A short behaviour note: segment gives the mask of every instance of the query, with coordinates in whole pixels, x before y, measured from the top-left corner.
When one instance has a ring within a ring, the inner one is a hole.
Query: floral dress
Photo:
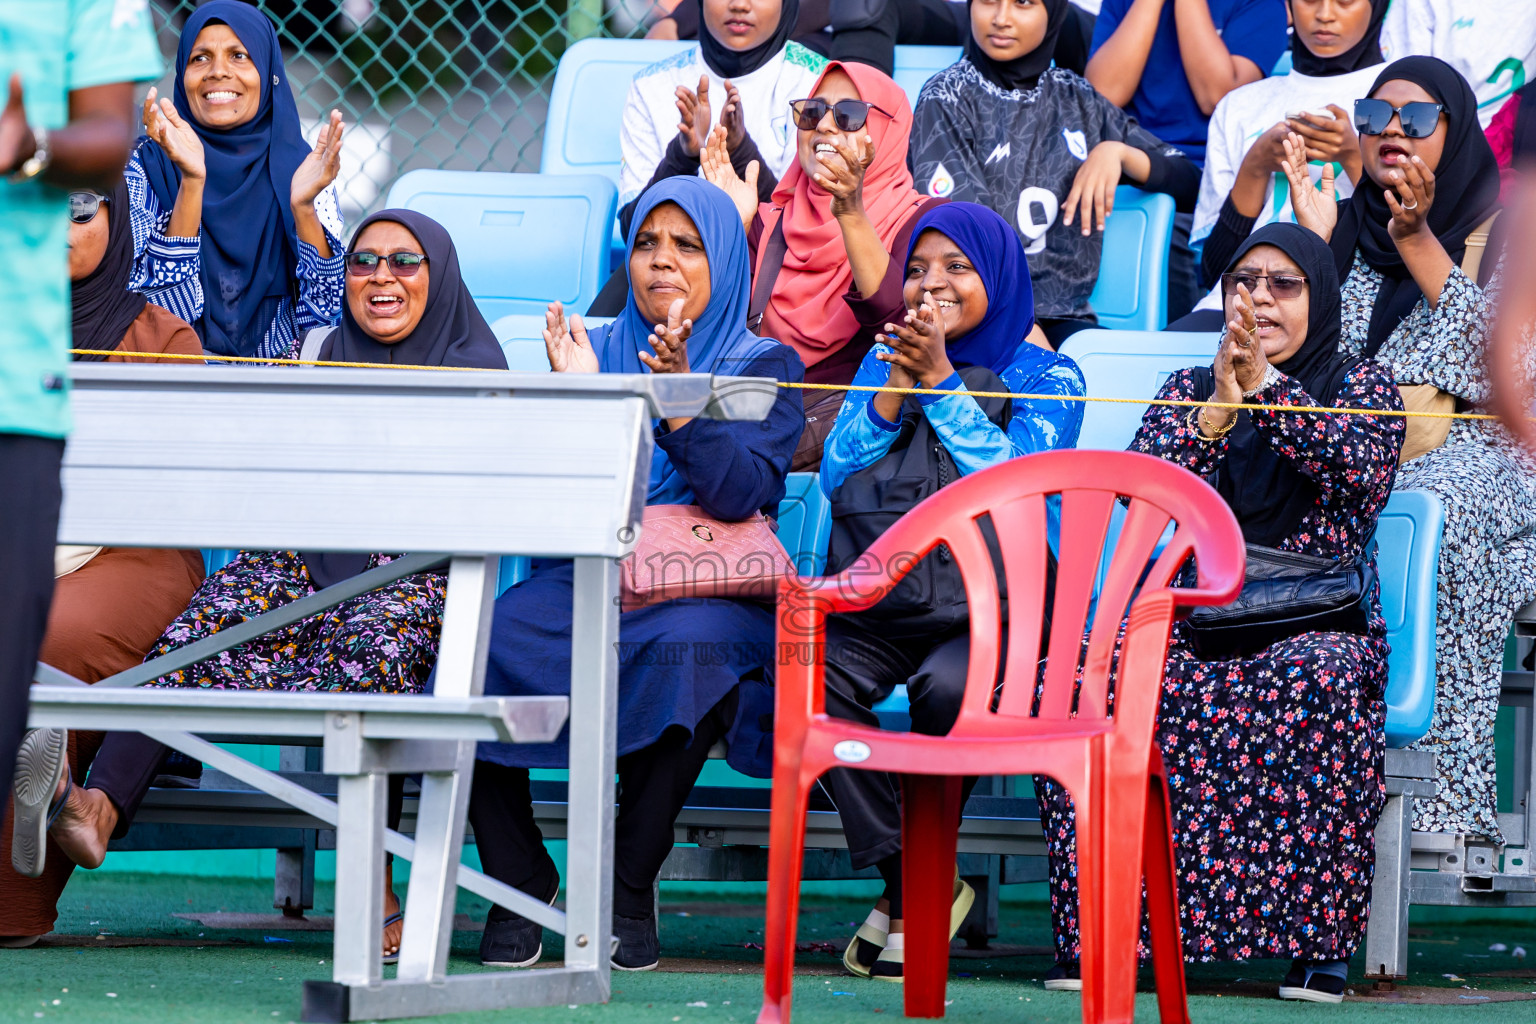
[[[1259,958],[1348,959],[1366,928],[1374,863],[1374,828],[1384,803],[1385,689],[1389,648],[1378,609],[1367,636],[1319,631],[1279,641],[1254,658],[1201,662],[1175,631],[1166,666],[1156,737],[1168,772],[1182,935],[1187,959],[1205,961]],[[1324,557],[1353,557],[1370,539],[1390,493],[1404,430],[1401,419],[1253,412],[1251,421],[1272,447],[1319,486],[1320,498],[1279,548]],[[1051,904],[1058,961],[1078,958],[1075,840],[1071,797],[1049,778],[1036,778],[1050,860]],[[1131,447],[1207,476],[1219,468],[1227,452],[1226,439],[1205,443],[1189,425],[1187,408],[1154,406],[1148,411]],[[1333,405],[1401,410],[1401,397],[1387,373],[1369,362],[1349,371]],[[1283,374],[1254,399],[1260,404],[1315,405],[1298,381]],[[1172,376],[1158,396],[1167,399],[1196,398],[1194,370]]]
[[[1438,792],[1435,798],[1415,800],[1414,828],[1421,831],[1476,834],[1503,842],[1497,819],[1494,736],[1506,636],[1515,610],[1536,597],[1536,505],[1531,464],[1501,427],[1489,421],[1456,420],[1444,445],[1401,466],[1396,487],[1433,493],[1445,506],[1437,601],[1436,694],[1433,722],[1427,735],[1413,746],[1436,754]],[[1459,407],[1482,408],[1491,388],[1483,365],[1487,328],[1502,276],[1496,271],[1486,293],[1457,268],[1450,275],[1434,310],[1423,299],[1382,345],[1375,358],[1402,384],[1432,384],[1457,397]],[[1344,349],[1356,354],[1362,351],[1382,277],[1357,257],[1342,289]]]
[[[412,574],[157,680],[150,685],[282,691],[343,691],[377,693],[420,693],[424,688],[436,661],[447,581],[442,572]],[[241,552],[234,560],[205,579],[186,610],[172,622],[146,660],[158,657],[316,592],[306,566],[297,552]],[[374,555],[368,568],[384,564],[398,556]]]

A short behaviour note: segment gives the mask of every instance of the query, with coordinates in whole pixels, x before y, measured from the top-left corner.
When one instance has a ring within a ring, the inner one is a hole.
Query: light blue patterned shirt
[[[137,148],[124,172],[130,198],[135,260],[130,287],[195,327],[203,313],[204,299],[200,277],[199,238],[180,238],[166,235],[171,215],[148,184]],[[345,231],[334,184],[322,191],[315,201],[316,212],[334,255],[323,259],[316,248],[300,239],[297,256],[297,303],[292,296],[272,297],[256,310],[258,319],[270,318],[270,326],[256,354],[268,358],[285,358],[294,352],[303,336],[313,328],[339,324],[344,293],[344,248],[340,240]],[[140,141],[140,147],[156,144],[147,139]]]
[[[1044,399],[1027,402],[1016,399],[1006,433],[990,421],[977,403],[969,395],[935,395],[917,397],[928,420],[963,476],[1021,455],[1076,446],[1083,416],[1083,402]],[[887,420],[874,409],[872,392],[850,392],[826,441],[820,471],[820,486],[829,497],[850,475],[875,463],[889,451],[897,436],[899,424]],[[1086,383],[1080,370],[1070,358],[1027,345],[1012,364],[999,376],[1010,393],[1074,396],[1086,395]],[[892,350],[882,343],[871,347],[852,382],[856,386],[881,386],[889,379],[891,365],[875,357]],[[966,390],[958,372],[933,390]]]

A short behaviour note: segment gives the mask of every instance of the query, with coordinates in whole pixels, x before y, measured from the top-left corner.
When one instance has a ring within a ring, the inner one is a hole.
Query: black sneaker
[[[1281,999],[1333,1004],[1341,1003],[1347,986],[1347,979],[1316,971],[1307,971],[1303,965],[1292,966],[1279,987],[1278,995]]]
[[[173,749],[162,761],[152,783],[153,788],[199,789],[204,767],[201,762]]]
[[[613,928],[618,941],[618,946],[611,956],[611,966],[617,970],[637,972],[654,970],[659,964],[659,940],[657,919],[654,915],[638,918],[628,917],[615,913],[613,917]]]
[[[1067,962],[1058,962],[1048,971],[1043,980],[1043,987],[1049,991],[1072,991],[1081,992],[1082,988],[1080,961],[1069,961]]]
[[[541,959],[543,926],[502,907],[494,905],[490,908],[480,946],[480,957],[483,965],[506,968],[522,968],[531,966]],[[559,884],[557,876],[546,902],[553,905]]]

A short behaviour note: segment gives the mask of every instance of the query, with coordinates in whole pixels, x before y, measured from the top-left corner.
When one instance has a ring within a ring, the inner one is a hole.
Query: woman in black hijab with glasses
[[[408,210],[384,210],[362,222],[346,254],[345,302],[341,327],[316,329],[304,338],[305,357],[341,362],[506,369],[503,353],[462,280],[457,254],[447,231],[430,217]],[[441,571],[412,574],[159,679],[148,685],[295,692],[418,693],[424,689],[435,664],[447,583]],[[242,551],[234,560],[207,577],[181,613],[164,630],[147,657],[159,657],[393,560],[400,555],[281,551]],[[39,841],[28,845],[37,871],[43,870],[44,829],[67,859],[90,869],[101,864],[109,837],[124,835],[168,748],[137,732],[108,734],[87,781],[78,787],[65,780],[53,806],[29,817]],[[383,949],[387,960],[397,956],[402,926],[387,873]]]
[[[1183,948],[1188,961],[1292,959],[1280,997],[1337,1004],[1345,991],[1347,963],[1363,937],[1371,899],[1375,826],[1384,803],[1385,695],[1389,649],[1376,591],[1369,588],[1356,616],[1325,631],[1299,632],[1228,649],[1198,643],[1186,623],[1177,625],[1165,667],[1156,738],[1167,766]],[[1315,235],[1294,224],[1270,224],[1245,240],[1223,274],[1227,328],[1212,366],[1181,370],[1167,381],[1157,398],[1283,407],[1261,411],[1155,406],[1146,413],[1130,450],[1162,458],[1211,480],[1232,509],[1248,544],[1323,560],[1375,559],[1369,546],[1392,486],[1405,427],[1399,417],[1284,412],[1284,406],[1401,411],[1401,397],[1383,366],[1342,351],[1338,279],[1331,252]],[[1054,781],[1036,778],[1050,859],[1057,965],[1044,981],[1047,989],[1080,987],[1072,802]]]
[[[1493,153],[1480,127],[1472,88],[1452,67],[1434,57],[1409,57],[1387,66],[1355,110],[1365,177],[1349,201],[1330,203],[1328,176],[1318,191],[1296,159],[1287,166],[1298,222],[1329,240],[1343,283],[1344,349],[1384,364],[1403,390],[1408,406],[1432,411],[1481,410],[1491,391],[1484,356],[1500,279],[1497,246],[1484,247],[1498,210],[1499,176]],[[1506,635],[1515,610],[1536,597],[1536,506],[1533,467],[1501,426],[1489,421],[1411,421],[1397,487],[1433,492],[1445,505],[1437,607],[1437,698],[1430,732],[1414,746],[1435,753],[1439,786],[1435,798],[1415,801],[1415,829],[1478,835],[1497,844],[1504,841],[1498,822],[1494,735]]]
[[[926,82],[915,109],[911,146],[915,188],[932,197],[970,201],[989,207],[1013,225],[1025,247],[1036,301],[1037,321],[1054,349],[1073,333],[1097,325],[1088,300],[1098,279],[1105,219],[1113,208],[1114,189],[1123,182],[1172,195],[1180,211],[1193,211],[1201,172],[1177,149],[1163,143],[1102,96],[1081,76],[1051,63],[1061,32],[1072,19],[1070,0],[970,0],[964,57]]]

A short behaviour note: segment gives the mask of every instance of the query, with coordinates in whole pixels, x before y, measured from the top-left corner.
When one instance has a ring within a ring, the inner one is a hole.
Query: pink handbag
[[[657,505],[644,508],[643,528],[635,551],[621,562],[621,611],[629,611],[678,598],[719,597],[774,601],[780,580],[798,573],[777,535],[771,522],[760,512],[741,522],[723,522],[708,515],[697,505]]]

